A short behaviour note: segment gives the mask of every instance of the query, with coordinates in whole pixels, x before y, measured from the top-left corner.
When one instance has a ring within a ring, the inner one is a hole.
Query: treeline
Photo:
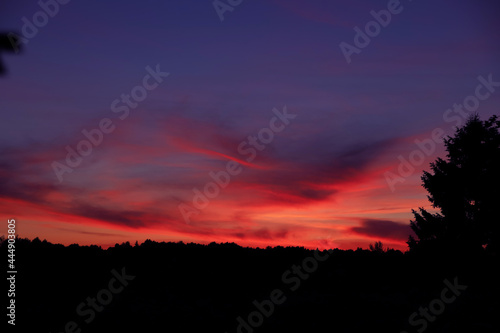
[[[416,332],[425,322],[410,325],[408,317],[441,295],[445,279],[452,282],[456,279],[468,288],[432,322],[427,321],[426,332],[458,332],[465,328],[487,332],[495,330],[499,291],[495,258],[486,254],[475,258],[428,257],[392,250],[380,250],[381,245],[371,249],[316,251],[300,247],[247,248],[231,243],[201,245],[193,243],[169,243],[147,240],[141,244],[121,243],[105,250],[98,246],[62,245],[34,239],[18,238],[16,242],[16,262],[18,266],[17,296],[17,327],[23,331],[30,329],[45,332],[140,332],[160,329],[166,332],[323,332],[326,324],[334,332],[399,331]]]

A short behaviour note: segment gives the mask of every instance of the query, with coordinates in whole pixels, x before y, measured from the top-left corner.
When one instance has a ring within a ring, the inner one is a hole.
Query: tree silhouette
[[[19,38],[16,34],[9,32],[11,33],[0,33],[0,54],[2,51],[13,52],[19,52]],[[6,70],[1,58],[0,59],[0,76],[4,74],[5,74]]]
[[[381,241],[377,241],[373,244],[371,244],[370,243],[369,248],[372,252],[383,253],[384,251],[383,247],[383,243]]]
[[[424,171],[422,178],[423,186],[429,193],[428,198],[434,208],[439,209],[439,213],[431,213],[420,207],[419,212],[412,210],[415,218],[410,224],[418,239],[411,236],[407,242],[411,250],[437,251],[472,252],[480,251],[484,246],[490,251],[496,252],[498,248],[498,242],[500,215],[497,205],[500,201],[500,122],[496,115],[485,121],[481,121],[478,115],[472,115],[463,127],[457,129],[454,137],[449,137],[444,140],[447,152],[447,160],[439,158],[431,165],[432,173]]]

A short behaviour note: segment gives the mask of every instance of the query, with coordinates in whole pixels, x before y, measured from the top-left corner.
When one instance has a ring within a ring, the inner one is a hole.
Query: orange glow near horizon
[[[409,221],[411,208],[427,206],[424,190],[418,188],[418,175],[409,178],[396,195],[392,194],[384,180],[383,173],[388,167],[376,167],[358,177],[355,173],[350,180],[332,184],[310,183],[306,187],[336,191],[321,200],[312,200],[300,203],[294,192],[282,193],[268,189],[243,177],[234,176],[229,186],[221,189],[217,198],[211,199],[209,205],[193,217],[190,224],[183,221],[176,205],[162,200],[161,192],[153,184],[131,179],[122,181],[115,176],[102,179],[113,188],[101,185],[102,189],[91,192],[86,198],[87,206],[78,209],[76,213],[72,211],[71,198],[63,191],[51,191],[45,198],[50,204],[31,203],[21,199],[5,199],[1,201],[0,208],[18,221],[18,234],[22,237],[46,239],[51,242],[67,245],[74,243],[85,245],[98,245],[105,248],[121,242],[140,243],[147,239],[158,241],[180,241],[207,244],[211,242],[233,242],[243,246],[256,247],[279,246],[303,246],[307,248],[335,248],[346,249],[367,248],[370,243],[380,240],[388,247],[405,251],[407,238],[404,234],[405,227],[410,235]],[[391,235],[377,234],[376,230],[363,229],[365,221],[379,222],[404,231]],[[201,175],[199,188],[212,179]],[[108,210],[96,210],[105,202]],[[188,191],[184,198],[192,198],[193,194]],[[97,211],[92,213],[85,211],[85,207]],[[127,211],[135,212],[127,217]],[[123,212],[124,216],[113,217]],[[266,195],[272,200],[266,202]]]

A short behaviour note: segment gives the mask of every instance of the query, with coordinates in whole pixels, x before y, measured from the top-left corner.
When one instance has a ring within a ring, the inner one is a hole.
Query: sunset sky
[[[430,143],[433,137],[453,134],[470,110],[456,111],[454,104],[468,103],[483,119],[499,112],[500,94],[500,80],[499,1],[402,0],[397,7],[394,1],[246,0],[219,15],[212,0],[176,1],[73,0],[54,8],[54,1],[46,0],[50,14],[38,14],[42,9],[36,0],[4,0],[0,5],[0,32],[17,31],[23,38],[21,54],[0,53],[9,73],[0,78],[1,139],[0,144],[0,208],[2,219],[16,218],[18,235],[66,244],[76,243],[108,246],[127,241],[134,241],[235,242],[244,246],[296,246],[353,249],[381,240],[386,246],[404,250],[410,230],[411,209],[430,206],[419,178],[437,156],[445,155],[442,143]],[[356,46],[356,30],[375,20],[372,12],[388,11],[388,5],[396,13],[361,47],[347,61],[340,44]],[[88,139],[83,132],[93,134],[94,144],[79,143]],[[88,156],[74,157],[79,149]]]

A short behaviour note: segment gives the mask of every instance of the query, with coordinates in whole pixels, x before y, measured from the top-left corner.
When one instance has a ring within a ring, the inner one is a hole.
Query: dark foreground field
[[[496,258],[488,255],[473,258],[417,257],[395,251],[380,253],[365,250],[318,252],[297,248],[249,249],[232,244],[208,245],[146,242],[136,247],[125,245],[103,250],[98,247],[61,246],[43,242],[18,239],[16,243],[16,260],[18,271],[16,283],[16,331],[27,332],[258,332],[498,332],[499,292]]]

